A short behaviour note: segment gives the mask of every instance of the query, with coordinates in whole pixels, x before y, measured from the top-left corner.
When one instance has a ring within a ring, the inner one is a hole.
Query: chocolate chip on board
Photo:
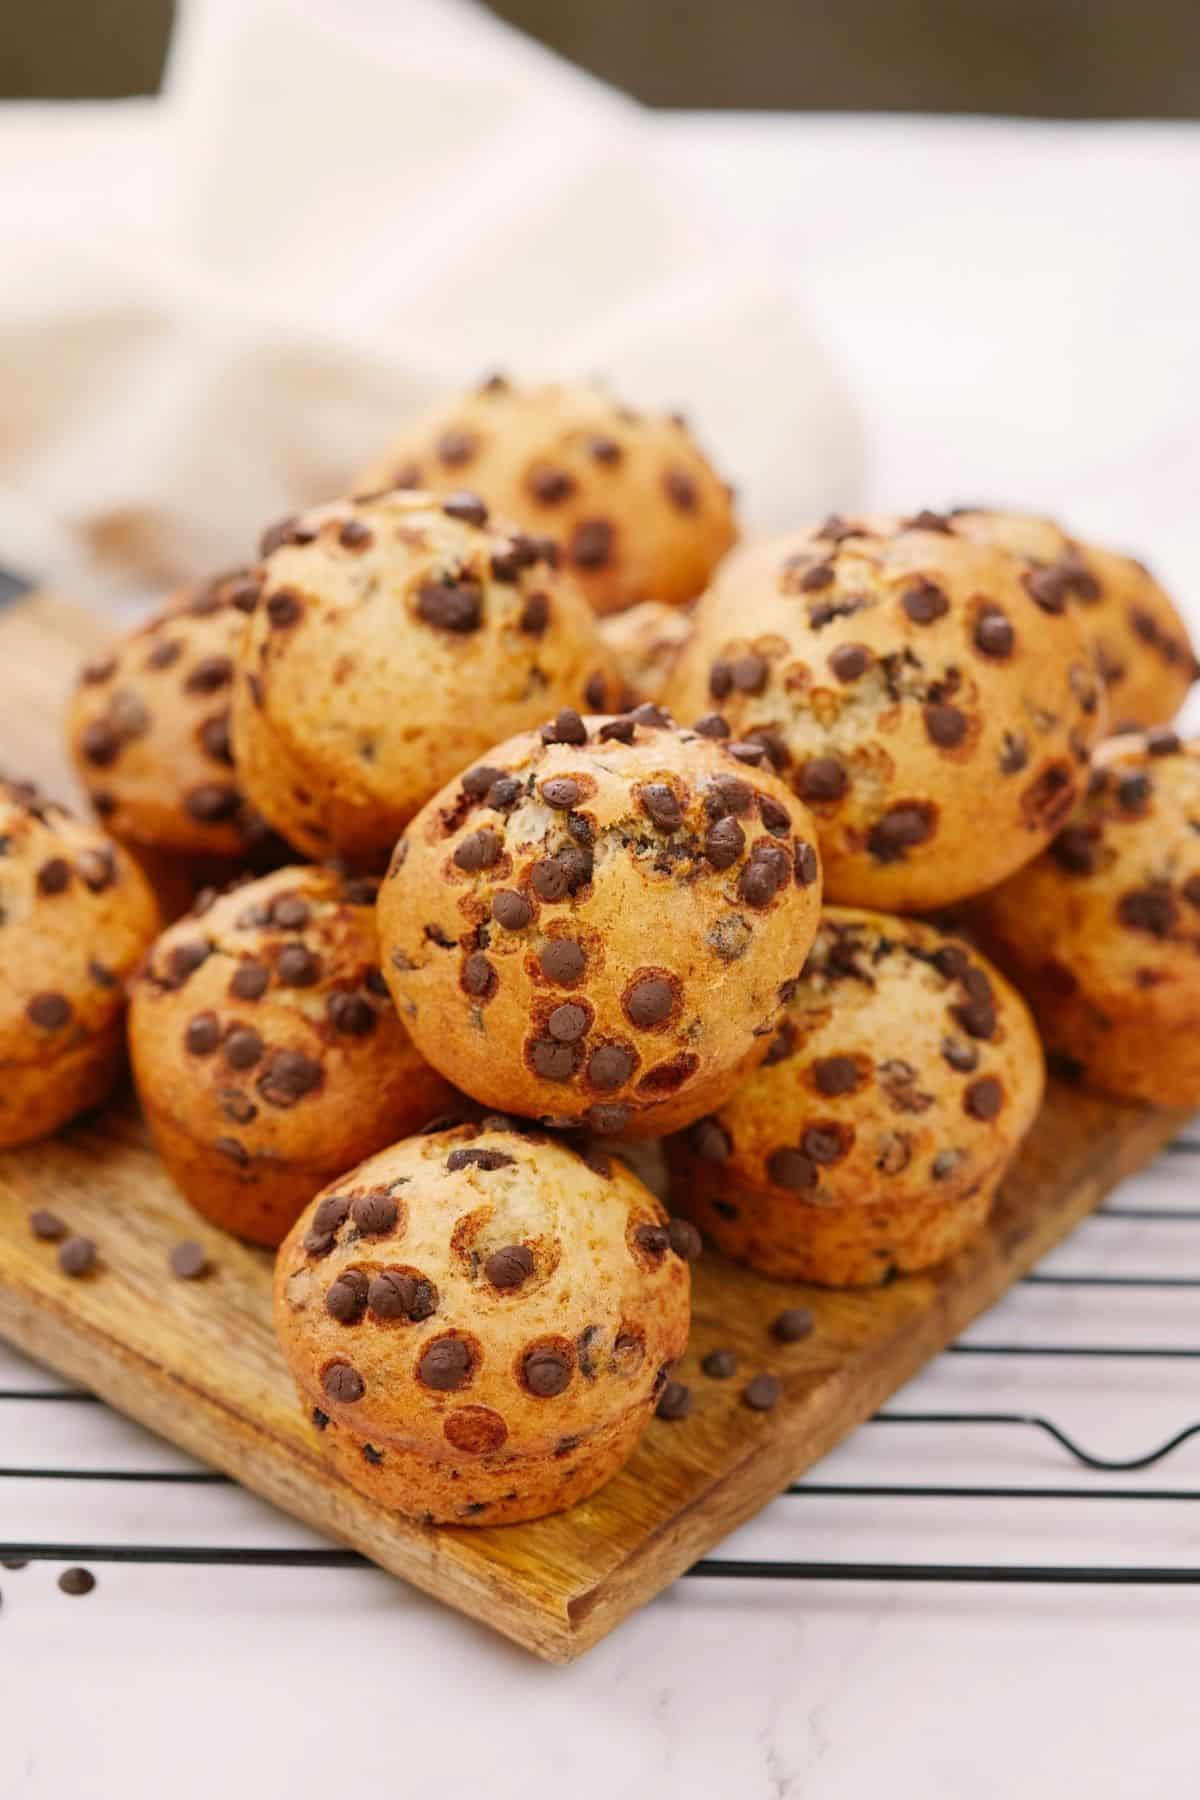
[[[763,1372],[754,1376],[743,1391],[743,1403],[753,1411],[770,1411],[777,1405],[782,1397],[782,1384],[779,1377],[769,1372]]]
[[[193,1240],[185,1240],[173,1245],[168,1254],[168,1264],[171,1274],[182,1280],[196,1280],[208,1273],[210,1266],[209,1259],[202,1245]]]
[[[693,1400],[691,1389],[680,1381],[668,1380],[658,1400],[655,1411],[658,1418],[671,1422],[678,1422],[687,1418],[691,1413]]]

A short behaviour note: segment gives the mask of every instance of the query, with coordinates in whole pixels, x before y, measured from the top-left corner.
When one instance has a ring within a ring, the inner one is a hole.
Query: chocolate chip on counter
[[[501,859],[504,847],[503,838],[495,831],[488,827],[484,827],[469,834],[460,841],[453,854],[453,862],[462,871],[472,873],[492,867]]]
[[[586,967],[586,954],[577,942],[571,939],[556,938],[549,941],[539,954],[539,966],[547,979],[559,985],[567,985],[579,979]]]
[[[74,1566],[63,1571],[58,1578],[57,1584],[61,1592],[71,1597],[81,1597],[93,1591],[96,1585],[96,1578],[90,1571],[82,1567]]]
[[[514,890],[499,890],[492,899],[492,916],[503,928],[512,931],[519,931],[525,928],[532,919],[532,908],[523,895]]]
[[[203,1056],[211,1054],[217,1049],[220,1041],[220,1024],[215,1012],[207,1011],[195,1015],[188,1023],[184,1036],[185,1049],[192,1055]]]
[[[1003,1087],[995,1077],[985,1076],[975,1080],[966,1087],[963,1100],[964,1110],[972,1117],[981,1121],[988,1121],[996,1117],[1003,1105]]]
[[[483,591],[479,583],[465,580],[457,583],[446,581],[425,583],[418,589],[416,610],[419,617],[426,623],[438,629],[461,635],[473,633],[481,627]]]
[[[808,1191],[816,1187],[818,1178],[816,1166],[810,1158],[797,1148],[781,1147],[771,1152],[766,1163],[767,1173],[773,1184],[795,1192]]]
[[[683,1260],[690,1262],[698,1259],[702,1252],[703,1246],[699,1231],[690,1221],[674,1215],[668,1222],[668,1237],[671,1250]]]
[[[276,960],[275,971],[277,979],[285,986],[302,988],[316,985],[321,978],[322,970],[321,958],[301,943],[289,943],[283,947]]]
[[[698,1120],[688,1129],[687,1140],[691,1152],[701,1160],[716,1164],[726,1162],[732,1153],[732,1142],[724,1126],[715,1118],[710,1116]]]
[[[943,591],[935,584],[924,579],[907,589],[901,597],[901,604],[908,618],[915,623],[925,625],[935,622],[949,611],[949,602]]]
[[[737,1356],[731,1349],[717,1348],[707,1353],[700,1364],[702,1372],[711,1379],[724,1380],[732,1378],[737,1373],[738,1361]]]
[[[678,1422],[686,1419],[692,1411],[693,1399],[691,1389],[686,1385],[676,1380],[668,1380],[657,1402],[655,1410],[658,1418],[671,1422]]]
[[[193,1240],[184,1240],[172,1246],[168,1255],[168,1264],[171,1274],[182,1280],[196,1280],[207,1274],[210,1267],[209,1259],[202,1245]]]
[[[359,1270],[349,1269],[342,1272],[328,1288],[325,1298],[325,1310],[333,1318],[342,1324],[354,1324],[361,1320],[367,1309],[368,1277]]]
[[[1012,625],[1004,613],[998,607],[990,606],[982,609],[976,620],[973,636],[974,645],[982,654],[995,659],[1003,659],[1011,655],[1015,642],[1015,635]]]
[[[753,1377],[742,1392],[743,1403],[753,1411],[770,1411],[780,1402],[783,1393],[782,1384],[778,1376],[768,1372],[763,1372]]]
[[[487,524],[489,515],[487,506],[480,496],[472,492],[463,490],[449,495],[442,502],[442,510],[446,515],[459,521],[483,529]]]
[[[834,757],[815,757],[807,760],[800,768],[797,785],[801,797],[807,801],[820,802],[836,800],[844,794],[848,785],[848,777],[842,765]]]
[[[807,1308],[801,1307],[786,1308],[777,1315],[771,1324],[770,1329],[772,1336],[781,1343],[792,1343],[800,1341],[808,1337],[814,1329],[815,1321],[813,1314]]]
[[[427,1386],[437,1391],[456,1391],[469,1381],[472,1367],[471,1351],[466,1341],[456,1337],[442,1337],[428,1344],[422,1353],[417,1366],[418,1378]]]
[[[56,992],[43,992],[34,995],[27,1003],[25,1011],[30,1022],[41,1029],[51,1031],[62,1029],[73,1018],[73,1007],[66,997]]]
[[[322,1376],[322,1387],[332,1400],[341,1404],[352,1404],[361,1400],[365,1392],[365,1384],[360,1372],[349,1363],[344,1361],[334,1361],[326,1368]]]
[[[265,965],[254,962],[243,962],[237,967],[230,980],[229,993],[236,998],[252,1001],[260,999],[267,989],[270,978],[270,971]]]
[[[37,1209],[29,1214],[29,1224],[34,1236],[45,1241],[58,1241],[66,1235],[68,1229],[64,1221],[53,1212],[45,1209]]]
[[[320,1084],[322,1071],[319,1063],[302,1052],[284,1049],[272,1051],[266,1066],[255,1084],[259,1094],[272,1105],[282,1108],[287,1108],[297,1103]]]
[[[97,1253],[94,1241],[82,1235],[73,1235],[63,1241],[58,1252],[58,1264],[63,1273],[72,1277],[82,1277],[95,1267]]]
[[[631,1023],[641,1029],[650,1029],[666,1020],[675,1006],[675,993],[669,982],[656,976],[646,976],[636,981],[623,998],[623,1008]]]
[[[532,1252],[524,1245],[512,1245],[497,1250],[488,1257],[484,1265],[484,1272],[487,1279],[494,1287],[503,1290],[519,1289],[534,1271],[535,1264]]]
[[[611,523],[602,519],[589,519],[578,522],[573,531],[568,546],[568,556],[577,568],[596,569],[606,566],[612,557],[614,534]]]
[[[632,1052],[623,1046],[616,1044],[606,1044],[599,1047],[593,1052],[587,1065],[587,1077],[592,1086],[602,1091],[611,1091],[621,1086],[631,1078],[637,1063]]]
[[[573,1355],[566,1346],[553,1343],[532,1345],[527,1351],[522,1362],[522,1372],[525,1385],[534,1396],[541,1398],[556,1397],[568,1388],[573,1370]]]
[[[579,713],[571,708],[562,708],[556,715],[553,721],[542,727],[541,736],[545,744],[564,744],[577,747],[585,745],[588,740],[587,729]]]

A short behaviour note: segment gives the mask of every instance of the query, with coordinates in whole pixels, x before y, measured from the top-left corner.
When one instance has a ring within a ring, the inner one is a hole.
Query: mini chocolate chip
[[[623,1002],[624,1009],[632,1024],[641,1029],[648,1029],[668,1019],[675,1003],[674,991],[667,981],[657,977],[645,977],[635,983],[625,996]]]
[[[541,795],[547,805],[557,810],[567,811],[574,807],[580,799],[582,790],[576,781],[568,777],[550,778],[542,784]]]
[[[482,622],[483,590],[477,582],[467,581],[456,583],[445,581],[424,583],[417,592],[417,614],[424,622],[436,628],[455,634],[470,634],[479,629]]]
[[[718,1164],[727,1161],[732,1152],[732,1142],[726,1129],[715,1117],[701,1118],[690,1127],[687,1136],[688,1145],[693,1154],[703,1161]]]
[[[668,1227],[669,1248],[683,1260],[690,1262],[698,1259],[702,1252],[702,1240],[699,1232],[691,1222],[676,1215],[669,1220]]]
[[[614,534],[612,524],[602,519],[589,519],[578,522],[573,531],[568,546],[568,555],[575,566],[585,569],[597,569],[607,565],[612,556]]]
[[[780,1379],[772,1373],[762,1372],[754,1376],[743,1391],[743,1403],[753,1411],[770,1411],[781,1401],[783,1391]]]
[[[334,1402],[346,1405],[355,1403],[362,1399],[365,1392],[365,1384],[360,1372],[347,1362],[335,1361],[326,1368],[322,1376],[322,1387]]]
[[[291,987],[310,987],[317,984],[322,975],[322,962],[320,957],[301,943],[289,943],[282,948],[276,960],[275,969],[276,977],[283,985]]]
[[[492,867],[501,859],[504,846],[502,837],[491,828],[485,827],[468,834],[458,845],[453,853],[453,861],[460,870],[471,873]]]
[[[557,938],[547,943],[539,955],[539,965],[547,979],[561,985],[576,981],[582,974],[586,966],[586,956],[580,945],[573,940]]]
[[[57,1259],[62,1272],[71,1277],[81,1277],[93,1269],[96,1262],[96,1246],[93,1240],[81,1235],[74,1235],[65,1239],[59,1249]]]
[[[40,867],[37,874],[37,888],[43,894],[49,896],[64,892],[69,886],[71,878],[71,867],[64,858],[52,858]]]
[[[67,1227],[64,1221],[51,1211],[44,1209],[37,1209],[30,1213],[29,1221],[32,1232],[37,1238],[47,1241],[58,1241],[66,1235]]]
[[[817,757],[807,760],[800,768],[798,782],[798,791],[805,800],[817,802],[836,800],[844,794],[848,785],[848,777],[842,765],[833,757]]]
[[[171,1274],[182,1280],[197,1280],[208,1273],[210,1266],[208,1257],[202,1245],[193,1240],[185,1240],[173,1245],[168,1254],[168,1264]]]
[[[250,961],[240,963],[232,975],[228,990],[233,997],[249,1001],[259,1000],[268,988],[270,977],[270,970],[261,963]]]
[[[525,1385],[534,1396],[541,1398],[553,1398],[564,1392],[570,1383],[572,1371],[572,1355],[565,1346],[550,1343],[532,1346],[525,1354],[522,1364],[522,1372]]]
[[[923,706],[923,716],[926,732],[932,742],[942,748],[956,748],[963,740],[967,731],[968,722],[965,714],[955,707],[944,703],[930,703]]]
[[[817,1170],[810,1158],[798,1149],[790,1147],[781,1147],[771,1152],[766,1164],[768,1176],[775,1185],[797,1192],[812,1190],[817,1184]]]
[[[976,620],[973,636],[974,645],[983,654],[994,659],[1003,659],[1011,655],[1015,642],[1015,634],[1011,624],[1003,612],[992,606],[982,608]]]
[[[499,890],[492,899],[492,916],[503,928],[513,931],[520,931],[528,925],[532,918],[532,908],[523,895],[514,890]]]
[[[442,1337],[427,1345],[418,1362],[417,1371],[419,1379],[427,1386],[437,1391],[454,1391],[463,1387],[470,1377],[472,1361],[469,1346],[462,1338]]]
[[[737,1370],[738,1360],[736,1355],[731,1349],[717,1348],[707,1353],[701,1363],[702,1372],[711,1379],[722,1380],[731,1379]]]
[[[30,1022],[42,1029],[50,1031],[62,1029],[73,1017],[73,1008],[65,996],[56,992],[43,992],[35,995],[28,1001],[25,1011]]]
[[[677,1380],[668,1380],[657,1402],[655,1410],[658,1418],[671,1422],[678,1422],[686,1419],[692,1411],[693,1398],[690,1388]]]
[[[908,618],[915,623],[925,625],[935,622],[949,611],[949,602],[943,591],[934,583],[921,579],[917,584],[907,589],[901,597],[901,604]]]
[[[368,1277],[359,1270],[350,1269],[343,1271],[327,1290],[325,1298],[325,1309],[330,1316],[344,1324],[354,1324],[361,1320],[366,1311],[368,1287]]]
[[[459,521],[480,528],[486,527],[488,519],[488,508],[480,496],[470,491],[460,491],[447,496],[442,502],[442,510],[446,515]]]
[[[534,1271],[535,1265],[533,1254],[524,1244],[500,1248],[487,1257],[484,1267],[485,1277],[495,1287],[502,1290],[518,1289]]]
[[[995,1077],[983,1076],[970,1083],[965,1090],[963,1100],[964,1110],[971,1116],[981,1121],[987,1121],[996,1117],[1003,1105],[1003,1087]]]
[[[621,1086],[630,1079],[636,1066],[635,1057],[629,1049],[617,1044],[604,1044],[593,1051],[587,1066],[587,1076],[592,1086],[602,1091],[610,1091]]]
[[[851,1056],[835,1055],[819,1059],[813,1063],[813,1074],[816,1087],[821,1094],[832,1097],[854,1092],[859,1083],[859,1073],[857,1064]]]
[[[465,992],[474,998],[483,999],[490,998],[498,988],[498,979],[495,969],[487,957],[482,952],[472,952],[466,959],[463,966],[461,980]]]
[[[771,1334],[781,1343],[792,1343],[800,1341],[808,1337],[814,1329],[815,1321],[813,1314],[805,1307],[792,1307],[784,1310],[775,1317],[770,1326]]]
[[[542,728],[541,735],[543,742],[547,744],[565,744],[577,747],[585,745],[588,740],[587,728],[578,712],[571,708],[562,708],[556,715],[554,720]]]
[[[184,1038],[185,1048],[192,1055],[203,1056],[211,1054],[216,1050],[220,1041],[220,1027],[217,1015],[212,1011],[205,1011],[194,1016],[187,1025]]]

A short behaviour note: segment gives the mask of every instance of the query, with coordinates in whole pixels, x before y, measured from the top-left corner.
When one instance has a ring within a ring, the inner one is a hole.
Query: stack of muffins
[[[670,1370],[688,1341],[690,1264],[702,1242],[780,1280],[863,1287],[937,1264],[969,1244],[1039,1107],[1046,1066],[1118,1097],[1200,1105],[1200,751],[1169,729],[1197,668],[1178,612],[1140,563],[1083,545],[1046,520],[979,511],[835,517],[784,538],[737,547],[732,498],[680,420],[639,415],[592,386],[521,387],[496,377],[409,430],[342,499],[272,526],[252,564],[185,593],[82,672],[69,723],[73,754],[104,829],[81,825],[19,782],[0,787],[0,912],[8,950],[0,1025],[10,1077],[0,1098],[0,1145],[29,1141],[106,1098],[128,1042],[141,1103],[167,1168],[194,1207],[228,1231],[277,1248],[276,1317],[284,1354],[335,1466],[374,1500],[426,1521],[498,1523],[552,1512],[593,1492],[629,1455],[654,1411],[682,1414]],[[636,1138],[664,1139],[673,1217],[615,1151]]]

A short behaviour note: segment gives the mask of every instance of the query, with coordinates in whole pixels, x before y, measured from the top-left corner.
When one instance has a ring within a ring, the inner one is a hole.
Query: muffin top
[[[528,530],[553,536],[596,611],[604,614],[649,599],[676,605],[697,595],[736,536],[731,494],[693,440],[683,419],[631,410],[599,386],[582,383],[519,384],[495,376],[474,392],[457,396],[411,426],[361,477],[360,486],[424,487],[439,492],[467,486]]]
[[[348,1147],[347,1161],[361,1154],[363,1120],[394,1109],[400,1130],[413,1126],[406,1097],[410,1089],[438,1088],[397,1017],[380,973],[373,881],[345,878],[330,867],[288,867],[219,895],[202,895],[195,911],[162,934],[153,947],[133,987],[132,1029],[140,1090],[151,1112],[164,1111],[237,1168],[254,1153],[335,1166],[340,1144]],[[436,1092],[423,1117],[438,1107]]]
[[[161,612],[84,664],[67,721],[72,753],[96,811],[118,839],[174,851],[232,857],[265,854],[269,832],[239,792],[230,743],[229,706],[238,645],[259,592],[252,570],[240,569],[175,594]]]
[[[797,976],[816,926],[821,877],[807,812],[762,764],[762,746],[717,743],[678,728],[655,707],[607,718],[563,712],[544,729],[501,744],[427,805],[398,846],[379,900],[385,975],[419,1045],[441,1071],[484,1103],[560,1122],[586,1117],[596,1130],[656,1135],[701,1113],[765,1048],[789,981]]]
[[[964,1194],[995,1173],[1031,1124],[1043,1092],[1043,1056],[1028,1010],[1016,991],[971,947],[921,921],[834,906],[826,909],[804,971],[765,1061],[716,1113],[694,1124],[680,1144],[692,1158],[719,1170],[731,1186],[793,1193],[810,1204],[919,1201],[931,1193]]]
[[[35,1064],[68,1052],[115,1022],[125,1003],[124,983],[158,927],[158,909],[144,878],[123,851],[96,827],[78,822],[64,808],[43,798],[32,784],[0,778],[0,1063]]]
[[[1133,1007],[1176,1021],[1195,1018],[1200,987],[1200,741],[1183,742],[1171,729],[1159,728],[1146,734],[1126,734],[1111,739],[1097,749],[1089,792],[1046,852],[998,889],[975,902],[970,914],[986,933],[996,933],[1017,960],[1054,994],[1112,998],[1118,1009]]]
[[[377,1445],[439,1457],[504,1453],[525,1457],[562,1454],[645,1403],[687,1340],[690,1278],[659,1203],[619,1159],[516,1130],[501,1118],[443,1130],[397,1144],[353,1170],[307,1208],[280,1250],[276,1273],[276,1322],[293,1374],[319,1409]]]
[[[1036,853],[1068,815],[1104,716],[1103,695],[1080,618],[1060,594],[1032,590],[1021,562],[1008,551],[960,538],[936,515],[908,519],[830,519],[815,529],[749,547],[731,558],[695,611],[695,631],[666,687],[667,701],[682,719],[704,720],[699,729],[761,739],[776,769],[812,809],[817,820],[830,899],[905,911],[933,908],[989,886]]]
[[[1183,619],[1168,594],[1139,559],[1080,542],[1047,518],[995,510],[957,509],[948,516],[952,531],[973,541],[997,545],[1018,555],[1026,565],[1025,579],[1033,589],[1049,595],[1062,594],[1079,609],[1109,695],[1108,716],[1114,731],[1166,723],[1176,715],[1197,673],[1197,663]]]
[[[260,596],[242,644],[233,715],[235,753],[248,793],[284,835],[311,854],[387,852],[411,815],[449,776],[499,737],[533,723],[556,705],[605,692],[609,659],[584,598],[558,567],[557,547],[503,526],[490,527],[487,508],[472,494],[442,498],[397,491],[326,506],[275,527],[264,537]]]

